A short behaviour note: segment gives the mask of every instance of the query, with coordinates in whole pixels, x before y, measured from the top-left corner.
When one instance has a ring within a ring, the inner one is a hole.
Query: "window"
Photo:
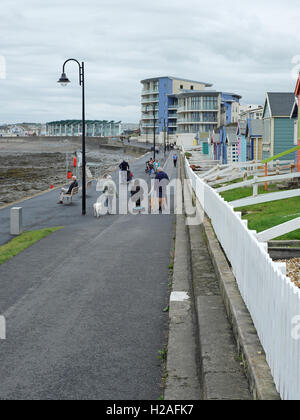
[[[214,110],[218,109],[218,99],[217,97],[209,96],[205,96],[207,97],[203,97],[203,109],[208,110]]]
[[[203,122],[217,122],[217,112],[203,112]]]
[[[200,116],[200,112],[192,112],[191,115],[191,121],[194,122],[199,122],[201,121]]]
[[[191,109],[196,110],[200,110],[201,108],[201,97],[192,97],[191,100]]]
[[[194,90],[194,86],[193,85],[189,88],[192,90]]]
[[[180,85],[180,89],[183,89],[183,85]]]

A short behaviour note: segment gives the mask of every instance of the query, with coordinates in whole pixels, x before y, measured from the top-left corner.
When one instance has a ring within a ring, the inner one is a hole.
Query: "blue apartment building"
[[[175,135],[180,135],[183,139],[185,136],[190,139],[195,136],[204,136],[221,125],[225,125],[238,121],[240,96],[233,93],[224,93],[211,90],[212,84],[193,80],[177,78],[167,76],[142,80],[141,107],[142,112],[141,119],[141,135],[142,139],[151,141],[154,131],[158,136],[157,141],[162,142],[164,132],[175,139]]]

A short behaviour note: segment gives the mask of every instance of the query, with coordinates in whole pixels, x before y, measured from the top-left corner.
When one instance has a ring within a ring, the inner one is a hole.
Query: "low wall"
[[[111,138],[95,137],[86,137],[86,144],[87,148],[103,148],[109,150],[120,150],[122,149],[125,153],[139,155],[143,154],[148,149],[146,148],[136,146],[128,144],[124,144],[120,141],[114,140],[109,139]],[[0,137],[0,142],[15,143],[25,141],[32,142],[42,142],[49,143],[53,142],[55,143],[68,141],[81,147],[82,141],[81,136],[29,136],[23,137]]]

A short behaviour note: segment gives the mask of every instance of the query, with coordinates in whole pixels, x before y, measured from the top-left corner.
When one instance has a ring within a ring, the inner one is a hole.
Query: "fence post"
[[[258,193],[258,185],[257,180],[258,182],[258,177],[256,176],[254,177],[253,190],[253,197],[257,197]]]

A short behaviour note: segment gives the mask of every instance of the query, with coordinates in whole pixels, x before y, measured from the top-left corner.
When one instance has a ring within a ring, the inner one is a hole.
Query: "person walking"
[[[114,200],[116,199],[118,195],[117,191],[116,186],[111,176],[107,174],[107,175],[104,176],[103,194],[104,193],[106,197],[106,201],[105,204],[108,209],[108,214],[113,214],[115,206],[114,204]]]
[[[130,167],[127,161],[123,160],[119,166],[121,173],[121,182],[123,183],[127,183],[127,174],[130,169]]]
[[[166,199],[166,188],[170,181],[168,176],[166,172],[164,172],[161,168],[157,168],[157,173],[155,179],[155,189],[157,193],[159,202],[159,211],[162,211],[162,207],[165,203]]]
[[[159,159],[155,159],[154,166],[153,164],[155,173],[156,174],[158,170],[159,167],[160,169],[160,164],[158,160]]]
[[[177,163],[178,157],[176,153],[173,155],[173,161],[175,169],[177,167]]]

